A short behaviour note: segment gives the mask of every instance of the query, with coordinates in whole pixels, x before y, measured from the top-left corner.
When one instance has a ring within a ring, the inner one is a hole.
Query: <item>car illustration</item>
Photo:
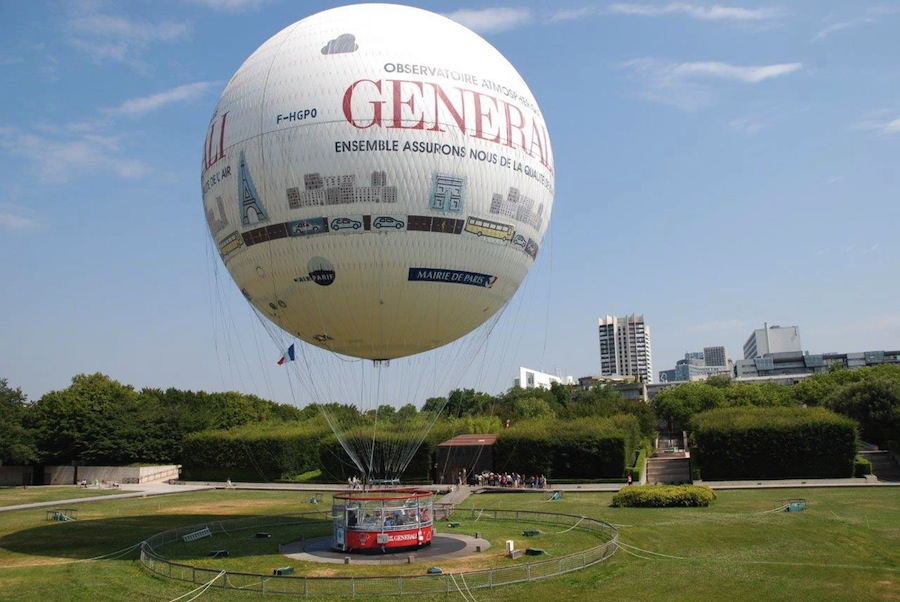
[[[331,221],[330,226],[331,230],[351,229],[356,230],[360,229],[362,226],[362,222],[348,218],[336,218]]]
[[[523,249],[527,246],[527,241],[525,237],[519,234],[516,234],[512,242],[513,244],[522,247]]]
[[[537,242],[532,239],[529,239],[525,248],[525,252],[529,255],[534,259],[536,259],[538,252],[538,246]]]
[[[320,233],[327,231],[327,221],[323,218],[308,218],[308,219],[289,222],[287,225],[290,236],[302,236]]]
[[[399,229],[403,228],[405,224],[403,221],[387,216],[381,216],[373,220],[373,227],[377,229],[388,228],[394,228]]]
[[[320,231],[321,227],[317,224],[308,222],[299,222],[294,225],[294,231],[298,233],[312,233]]]

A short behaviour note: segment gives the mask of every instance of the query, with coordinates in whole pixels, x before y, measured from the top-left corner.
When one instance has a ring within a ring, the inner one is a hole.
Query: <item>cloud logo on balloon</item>
[[[355,42],[355,36],[351,34],[342,34],[335,39],[329,41],[321,50],[322,54],[325,55],[347,53],[355,52],[358,48],[358,46]]]

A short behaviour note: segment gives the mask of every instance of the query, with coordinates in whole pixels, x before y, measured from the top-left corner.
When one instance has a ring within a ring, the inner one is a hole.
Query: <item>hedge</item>
[[[561,479],[580,479],[621,478],[625,476],[626,459],[634,458],[640,442],[640,429],[638,419],[631,415],[621,415],[608,418],[591,417],[567,421],[559,420],[548,420],[524,422],[500,432],[494,448],[494,470],[530,475],[545,474],[548,478]]]
[[[692,454],[697,454],[697,462],[702,468],[703,480],[742,479],[762,479],[852,477],[858,444],[857,423],[823,408],[804,408],[776,407],[770,408],[736,407],[715,409],[697,414],[694,418]]]
[[[627,486],[623,488],[613,496],[611,506],[616,507],[707,507],[716,497],[712,489],[706,486],[690,485],[640,485],[638,486]]]
[[[300,424],[266,425],[265,429],[256,425],[228,430],[205,431],[188,435],[183,442],[184,458],[181,477],[187,480],[221,480],[270,481],[320,468],[320,440],[331,431],[327,426],[317,422],[308,422]]]
[[[312,470],[320,470],[325,482],[343,482],[360,471],[329,427],[322,420],[299,424],[261,427],[256,425],[224,431],[207,431],[191,435],[184,440],[183,478],[190,480],[244,480],[251,481],[284,479]],[[634,415],[622,415],[606,418],[592,417],[573,420],[546,420],[521,423],[500,433],[494,449],[494,470],[576,479],[622,479],[638,450],[640,441],[639,421]],[[437,445],[464,431],[465,425],[451,422],[436,424],[415,452],[402,478],[405,483],[429,483]],[[416,434],[386,425],[374,434],[376,475],[387,471],[377,469],[386,462],[380,455],[384,449],[412,449]],[[342,437],[357,441],[373,438],[371,427],[362,426],[342,433]]]

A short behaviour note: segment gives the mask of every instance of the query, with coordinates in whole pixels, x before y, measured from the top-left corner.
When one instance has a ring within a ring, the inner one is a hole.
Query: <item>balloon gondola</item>
[[[332,514],[334,523],[332,547],[340,551],[371,552],[375,551],[392,552],[422,547],[430,544],[433,538],[433,492],[423,489],[399,489],[393,489],[343,492],[334,494],[333,499]]]

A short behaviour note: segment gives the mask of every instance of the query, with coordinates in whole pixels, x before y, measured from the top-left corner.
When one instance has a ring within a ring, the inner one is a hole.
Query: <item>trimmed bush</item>
[[[872,474],[872,465],[869,460],[860,456],[855,456],[853,472],[854,477],[861,477]]]
[[[692,436],[695,443],[693,451],[697,456],[697,464],[702,466],[703,480],[742,479],[762,479],[849,477],[853,475],[853,463],[858,447],[857,425],[855,421],[821,408],[792,408],[778,407],[768,408],[743,407],[739,408],[722,408],[695,415]]]
[[[640,449],[637,453],[634,465],[630,467],[626,467],[625,475],[626,477],[630,475],[635,483],[641,482],[643,476],[643,472],[647,457],[651,454],[649,447],[645,446]]]
[[[716,497],[712,489],[706,486],[688,485],[642,485],[638,486],[626,486],[613,496],[612,507],[651,507],[655,508],[668,507],[707,507]]]
[[[560,420],[547,420],[523,422],[501,432],[494,447],[494,470],[533,474],[542,474],[557,479],[619,479],[625,477],[626,459],[634,458],[640,442],[640,429],[638,419],[631,415],[621,415],[608,418],[592,417],[566,421]]]
[[[308,422],[303,424],[255,425],[228,430],[206,431],[187,436],[184,441],[184,462],[181,475],[188,480],[244,480],[251,481],[268,480],[272,481],[317,469],[320,463],[320,441],[330,430],[327,426],[317,422]]]

